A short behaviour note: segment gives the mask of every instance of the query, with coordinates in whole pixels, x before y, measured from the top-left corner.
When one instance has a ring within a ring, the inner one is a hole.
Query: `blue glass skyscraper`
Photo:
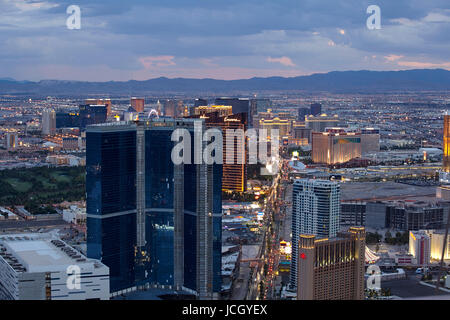
[[[144,121],[103,124],[87,127],[87,170],[88,256],[102,260],[110,269],[111,291],[116,292],[130,287],[150,284],[168,286],[177,289],[189,289],[196,292],[200,298],[209,298],[213,292],[219,292],[221,287],[221,189],[222,165],[191,164],[173,165],[171,153],[175,143],[171,139],[172,131],[178,128],[187,129],[192,138],[194,137],[194,123],[199,120],[177,120],[165,118]],[[205,124],[200,120],[203,129]],[[194,146],[192,142],[192,156]]]

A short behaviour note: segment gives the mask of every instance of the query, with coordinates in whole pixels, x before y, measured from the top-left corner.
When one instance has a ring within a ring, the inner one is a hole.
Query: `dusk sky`
[[[163,76],[168,77],[231,79],[276,76],[295,76],[339,70],[399,70],[419,68],[442,68],[450,70],[450,0],[259,0],[75,0],[65,1],[0,0],[0,78],[10,77],[19,80],[35,80],[50,79],[95,81],[126,80],[144,80]],[[66,10],[69,5],[78,5],[81,9],[81,30],[69,30],[66,25],[67,16]],[[378,5],[381,9],[381,30],[369,30],[366,25],[368,5]]]

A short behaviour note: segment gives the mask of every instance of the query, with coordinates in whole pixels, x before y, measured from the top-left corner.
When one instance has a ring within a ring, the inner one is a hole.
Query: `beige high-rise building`
[[[361,129],[361,153],[364,155],[369,153],[378,152],[380,151],[380,133],[379,129],[371,128],[363,128],[365,129]]]
[[[336,238],[328,239],[318,239],[313,235],[300,235],[298,247],[299,248],[297,294],[297,300],[364,300],[365,248],[365,231],[364,227],[351,227],[348,231],[339,233]]]
[[[436,190],[436,197],[445,200],[450,200],[450,115],[447,110],[444,115],[444,120],[443,143],[443,164],[442,169],[440,172],[440,179],[441,185]]]
[[[312,159],[314,163],[318,163],[330,165],[348,162],[352,159],[361,157],[361,134],[358,132],[346,132],[340,128],[334,128],[322,133],[316,132],[312,132]]]

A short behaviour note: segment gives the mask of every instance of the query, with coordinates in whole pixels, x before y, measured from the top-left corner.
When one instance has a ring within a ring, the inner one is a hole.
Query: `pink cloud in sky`
[[[148,56],[146,57],[140,57],[139,59],[140,63],[144,66],[145,69],[149,69],[153,67],[159,67],[172,66],[177,64],[172,60],[176,57],[172,56]]]
[[[402,55],[399,55],[391,54],[383,57],[386,59],[386,62],[391,62],[401,67],[416,68],[424,69],[431,68],[441,68],[450,70],[450,62],[445,62],[435,63],[431,62],[409,61],[405,61],[404,58],[406,58]]]
[[[279,63],[285,66],[287,66],[294,67],[295,65],[289,57],[283,56],[284,57],[276,58],[268,57],[266,61],[270,62],[271,63]]]
[[[396,63],[400,66],[414,68],[441,68],[445,69],[450,70],[450,62],[436,63],[427,62],[407,61],[399,61]]]
[[[405,56],[399,55],[391,54],[387,56],[384,56],[385,59],[390,62],[394,62],[395,61],[403,58]]]

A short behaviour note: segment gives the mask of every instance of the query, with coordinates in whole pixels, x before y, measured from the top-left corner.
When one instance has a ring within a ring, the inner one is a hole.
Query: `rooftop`
[[[66,270],[67,266],[76,264],[83,269],[83,265],[87,267],[92,265],[96,268],[104,266],[96,260],[90,260],[76,250],[69,246],[65,243],[49,234],[29,234],[21,234],[0,236],[0,255],[18,272],[50,272]]]

